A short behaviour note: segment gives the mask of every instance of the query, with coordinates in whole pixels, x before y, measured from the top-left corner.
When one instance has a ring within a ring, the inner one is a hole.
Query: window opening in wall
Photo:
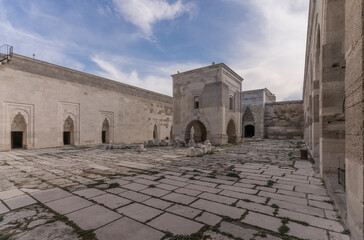
[[[234,106],[233,105],[233,96],[230,96],[229,101],[229,109],[232,110],[233,110]]]
[[[199,107],[199,98],[200,97],[196,96],[194,98],[194,109],[198,109]]]

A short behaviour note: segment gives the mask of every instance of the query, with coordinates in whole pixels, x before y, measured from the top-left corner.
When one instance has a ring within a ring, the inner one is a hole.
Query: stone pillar
[[[319,158],[319,141],[320,137],[319,132],[320,134],[319,115],[319,80],[315,80],[317,81],[313,81],[313,85],[312,96],[313,96],[312,103],[312,113],[313,111],[312,120],[312,152],[313,158],[314,158],[316,162]]]
[[[364,73],[363,58],[364,47],[363,45],[364,9],[362,0],[346,0],[345,7],[346,22],[345,25],[346,74],[345,85],[346,100],[345,104],[346,110],[346,154],[345,158],[346,166],[346,181],[347,203],[347,223],[354,240],[360,240],[364,239],[364,231],[363,227],[364,221],[364,188],[363,184],[364,164],[363,156],[364,142],[364,111],[364,98],[363,94],[364,88]]]
[[[336,173],[338,169],[345,161],[345,119],[343,106],[345,97],[345,61],[344,44],[345,36],[345,12],[344,10],[345,2],[340,0],[327,0],[324,10],[326,14],[324,21],[324,27],[322,27],[323,36],[322,55],[321,82],[319,87],[320,91],[320,126],[321,130],[320,135],[320,172],[322,176],[325,173]]]

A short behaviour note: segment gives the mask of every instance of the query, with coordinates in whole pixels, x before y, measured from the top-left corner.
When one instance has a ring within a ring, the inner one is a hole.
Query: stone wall
[[[267,103],[265,106],[265,138],[288,139],[303,139],[303,101],[285,101],[283,102]]]
[[[0,150],[9,150],[11,146],[11,130],[15,117],[19,114],[24,117],[26,124],[26,129],[23,134],[26,138],[24,144],[26,148],[39,148],[63,146],[63,132],[66,119],[70,119],[73,131],[72,136],[74,145],[85,145],[100,144],[102,140],[102,129],[105,119],[109,126],[108,137],[108,142],[115,143],[123,142],[127,143],[142,142],[153,138],[153,130],[157,125],[157,136],[162,139],[169,137],[172,123],[172,98],[170,97],[124,84],[41,61],[18,55],[13,55],[12,61],[0,67]]]

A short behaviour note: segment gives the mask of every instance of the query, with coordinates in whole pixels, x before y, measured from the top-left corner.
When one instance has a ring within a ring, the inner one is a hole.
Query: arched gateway
[[[202,122],[198,120],[194,120],[187,125],[185,133],[185,141],[187,142],[193,137],[193,140],[196,142],[202,142],[206,141],[207,137],[207,131],[205,126]],[[192,137],[191,134],[191,129],[193,129],[193,135]]]

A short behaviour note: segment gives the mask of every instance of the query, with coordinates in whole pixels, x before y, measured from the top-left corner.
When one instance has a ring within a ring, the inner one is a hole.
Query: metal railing
[[[0,62],[4,61],[5,60],[9,59],[10,58],[8,57],[13,55],[13,46],[11,46],[6,44],[1,46],[0,47]]]

